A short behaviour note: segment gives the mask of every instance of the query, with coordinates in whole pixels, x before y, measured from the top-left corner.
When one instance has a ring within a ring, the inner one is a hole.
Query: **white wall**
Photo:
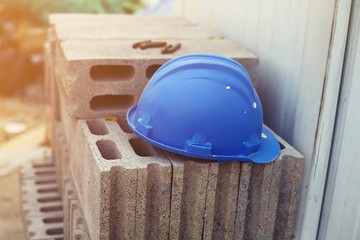
[[[176,0],[175,5],[177,13],[199,23],[212,27],[227,38],[231,39],[257,55],[260,60],[260,64],[256,71],[259,84],[259,94],[264,108],[265,122],[275,131],[298,149],[305,157],[305,175],[296,234],[297,239],[315,239],[321,210],[326,174],[337,100],[337,90],[340,82],[341,66],[330,64],[335,60],[342,62],[346,36],[346,21],[340,22],[337,26],[337,14],[341,11],[346,15],[349,11],[349,4],[339,7],[340,0],[305,0],[301,1],[289,0],[183,0]],[[334,100],[325,98],[326,92],[333,92]],[[339,39],[334,39],[332,34],[336,31],[341,33]],[[343,33],[339,30],[338,25],[345,27]],[[330,77],[326,74],[330,72],[336,72]],[[328,106],[325,110],[321,107],[324,103]],[[348,3],[352,1],[343,0]]]
[[[319,239],[323,240],[330,239],[337,239],[356,240],[360,239],[360,194],[359,190],[360,182],[360,153],[359,149],[360,141],[360,130],[359,126],[360,120],[359,104],[360,100],[360,80],[359,82],[360,71],[360,0],[355,0],[352,9],[352,18],[347,47],[343,74],[343,78],[335,133],[326,191],[325,200],[321,222],[321,228],[319,234]]]

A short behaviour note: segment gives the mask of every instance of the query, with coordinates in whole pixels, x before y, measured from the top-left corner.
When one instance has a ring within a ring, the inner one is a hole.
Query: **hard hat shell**
[[[130,127],[140,138],[153,145],[168,151],[191,157],[222,161],[250,161],[258,163],[266,163],[274,160],[280,155],[280,148],[279,144],[271,132],[263,127],[263,116],[261,103],[257,94],[253,87],[250,77],[245,68],[238,63],[228,58],[210,54],[190,54],[170,60],[157,70],[143,91],[138,103],[128,110],[127,119]]]

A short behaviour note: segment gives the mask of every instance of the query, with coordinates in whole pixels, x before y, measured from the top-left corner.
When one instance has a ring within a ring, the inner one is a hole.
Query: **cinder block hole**
[[[45,163],[47,164],[43,163],[45,164],[33,164],[33,167],[36,168],[45,168],[54,167],[54,164],[52,163]]]
[[[56,181],[54,180],[39,180],[34,182],[36,183],[34,184],[39,185],[43,185],[56,183]]]
[[[149,144],[143,141],[139,138],[133,138],[129,140],[129,141],[133,149],[138,156],[142,156],[144,157],[151,156],[155,156],[156,154],[156,152],[153,147]]]
[[[97,81],[124,81],[131,80],[134,76],[135,70],[133,66],[129,65],[96,65],[91,68],[90,72],[90,76],[92,80]]]
[[[35,175],[51,175],[55,174],[55,171],[53,170],[49,170],[47,171],[35,171]]]
[[[156,64],[152,65],[149,65],[151,66],[147,67],[146,71],[146,75],[147,79],[150,79],[153,75],[161,66],[162,65]]]
[[[63,218],[61,217],[50,217],[48,218],[44,218],[42,221],[47,224],[48,223],[56,223],[63,222]]]
[[[83,240],[83,236],[80,234],[75,234],[75,240]]]
[[[38,189],[37,192],[40,193],[47,193],[56,192],[59,190],[55,187],[51,188],[46,188]]]
[[[39,198],[36,200],[40,203],[45,203],[52,202],[61,201],[61,197],[60,196],[58,197],[49,197]]]
[[[132,133],[132,132],[127,122],[126,118],[122,118],[117,121],[121,129],[126,133]]]
[[[131,95],[99,95],[101,96],[96,96],[91,99],[90,104],[90,108],[94,111],[114,111],[127,109],[134,104],[134,97]]]
[[[99,120],[89,120],[86,122],[89,129],[92,134],[97,135],[105,135],[109,133],[108,130],[103,121]]]
[[[121,159],[121,154],[118,148],[115,143],[111,140],[99,140],[101,141],[97,141],[96,144],[100,152],[102,157],[107,160],[110,160]]]
[[[62,211],[63,209],[64,208],[60,205],[56,206],[42,207],[40,209],[41,212],[49,212]]]
[[[46,230],[46,233],[49,235],[59,235],[63,234],[63,228],[54,228]]]
[[[285,149],[285,147],[280,141],[279,143],[281,150]]]

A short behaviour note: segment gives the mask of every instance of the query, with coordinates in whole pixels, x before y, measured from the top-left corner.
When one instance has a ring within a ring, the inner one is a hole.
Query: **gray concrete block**
[[[35,240],[56,239],[63,239],[63,226],[62,217],[58,216],[60,217],[50,217],[46,218],[42,217],[36,217],[38,218],[32,217],[30,221],[29,219],[28,222],[27,228],[28,236],[27,234],[29,240]]]
[[[246,224],[248,216],[247,215],[247,210],[250,203],[251,205],[251,191],[249,191],[249,187],[251,182],[251,171],[253,164],[251,163],[241,163],[240,165],[239,188],[238,193],[238,197],[239,195],[237,202],[236,211],[235,226],[234,239],[245,239],[244,237],[246,230]]]
[[[31,179],[35,178],[40,179],[52,179],[55,174],[55,170],[54,163],[51,161],[37,161],[35,160],[34,164],[27,164],[23,165],[20,169],[20,176],[22,180],[27,179]]]
[[[28,239],[36,240],[45,239],[63,239],[63,217],[61,201],[61,196],[57,190],[57,186],[55,180],[55,176],[53,163],[43,163],[41,164],[28,164],[22,167],[21,172],[21,193],[24,223],[26,227]]]
[[[27,216],[31,217],[33,216],[35,217],[41,215],[51,214],[56,213],[61,213],[63,210],[62,203],[61,201],[58,201],[54,202],[41,203],[31,202],[23,202],[23,213]]]
[[[53,156],[56,168],[56,181],[60,192],[63,196],[63,192],[64,186],[63,187],[64,178],[68,176],[69,176],[69,150],[64,131],[62,122],[56,122],[53,127],[54,137],[52,142]]]
[[[122,130],[118,122],[99,119],[93,120],[75,120],[76,125],[70,129],[77,128],[81,130],[78,138],[74,138],[78,147],[70,150],[70,165],[71,173],[89,231],[89,235],[94,239],[116,239],[120,238],[135,239],[167,239],[169,235],[170,216],[171,170],[171,164],[161,151],[141,141],[133,134],[127,133]]]
[[[284,141],[278,137],[283,147],[280,158],[273,163],[262,165],[235,162],[222,164],[211,162],[213,168],[201,166],[210,163],[179,156],[169,157],[171,153],[164,153],[172,165],[170,189],[170,201],[169,239],[184,238],[188,237],[215,238],[255,239],[259,238],[280,239],[275,236],[291,236],[293,229],[297,207],[303,167],[303,157]],[[94,219],[94,209],[104,209],[96,221],[103,219],[101,227],[89,230],[90,236],[101,229],[110,232],[110,238],[116,236],[127,236],[131,238],[142,238],[144,232],[152,222],[146,220],[143,208],[152,191],[145,192],[128,191],[128,188],[137,189],[145,189],[146,181],[138,182],[138,178],[145,179],[149,177],[148,169],[138,169],[136,174],[131,170],[118,167],[119,161],[124,161],[124,152],[135,151],[128,143],[129,136],[135,137],[126,126],[126,120],[121,119],[116,122],[99,119],[75,120],[63,113],[63,122],[67,138],[78,146],[70,151],[72,157],[70,162],[72,175],[78,178],[76,182],[80,197],[80,204],[84,210],[84,217],[88,224],[98,226],[95,222],[89,223],[89,218]],[[207,191],[197,192],[197,188],[206,184]],[[148,148],[140,145],[136,148],[146,152]],[[91,182],[91,196],[85,186]],[[87,151],[80,151],[82,145],[87,147]],[[95,195],[92,189],[101,189]],[[205,218],[201,209],[206,210]],[[112,196],[103,201],[104,196]],[[199,206],[193,211],[190,207]],[[136,219],[131,222],[127,219]],[[109,166],[111,170],[105,171]],[[75,136],[84,136],[79,138]],[[137,207],[139,203],[141,208]]]
[[[215,208],[213,232],[212,239],[234,239],[235,227],[235,220],[238,201],[238,195],[240,179],[240,162],[227,162],[219,165],[216,194],[215,204]]]
[[[168,152],[164,152],[173,165],[173,169],[178,172],[174,174],[173,185],[175,188],[173,193],[172,204],[174,204],[174,211],[171,212],[171,231],[170,233],[171,239],[196,239],[207,238],[211,236],[213,222],[215,201],[215,194],[217,182],[218,168],[218,163],[214,162],[198,160],[182,156]],[[181,184],[178,186],[174,185],[176,184]]]
[[[125,14],[68,14],[56,13],[49,15],[49,20],[50,24],[55,26],[62,25],[75,25],[79,26],[96,25],[101,26],[114,24],[118,27],[129,25],[152,25],[156,24],[165,25],[197,25],[192,23],[187,19],[183,17],[179,16],[160,16],[138,15],[137,16]]]
[[[145,27],[144,36],[133,30],[118,31],[125,26],[118,23],[117,29],[107,26],[106,33],[100,36],[96,31],[116,18],[101,16],[98,24],[93,16],[73,15],[52,20],[54,25],[49,31],[50,49],[54,66],[48,71],[53,71],[52,91],[54,95],[52,105],[54,109],[53,119],[60,125],[59,132],[63,139],[54,145],[57,161],[57,171],[64,180],[64,166],[68,165],[63,159],[63,146],[68,146],[69,165],[77,194],[79,200],[66,200],[67,207],[75,210],[64,216],[72,221],[73,215],[80,216],[83,209],[85,223],[89,228],[89,235],[94,239],[145,239],[287,239],[291,237],[297,210],[303,167],[303,157],[289,145],[278,137],[283,146],[280,158],[275,162],[265,165],[234,162],[222,164],[188,158],[162,151],[144,143],[128,130],[122,120],[117,122],[99,119],[109,115],[124,116],[128,108],[137,101],[143,88],[156,68],[171,58],[187,53],[205,51],[229,56],[242,63],[250,72],[258,63],[257,58],[227,40],[209,37],[209,32],[199,31],[198,39],[191,35],[199,26],[189,24],[180,19]],[[147,33],[152,33],[155,39],[170,41],[181,41],[183,47],[174,54],[166,56],[160,54],[159,48],[145,51],[130,48],[135,39],[145,39]],[[149,20],[137,18],[138,24],[130,21],[134,30]],[[184,33],[183,37],[177,37],[172,29],[183,29]],[[84,30],[93,24],[95,30],[90,34]],[[86,232],[86,228],[79,227],[75,232]],[[156,32],[161,24],[163,32]],[[76,118],[100,118],[79,120]]]
[[[279,137],[277,137],[283,146],[279,159],[272,163],[264,165],[234,162],[220,163],[189,158],[156,149],[144,143],[128,130],[125,120],[111,121],[100,119],[76,120],[67,117],[68,130],[72,133],[79,128],[78,138],[72,136],[78,147],[70,152],[71,157],[70,166],[79,197],[79,202],[84,212],[84,218],[89,228],[89,236],[106,238],[126,237],[131,239],[156,238],[184,239],[192,238],[197,239],[282,239],[275,236],[291,236],[298,203],[303,165],[303,157]],[[153,155],[146,158],[141,155]]]
[[[295,152],[290,152],[289,150],[288,155],[284,155],[284,164],[283,171],[281,175],[280,184],[277,212],[276,214],[277,222],[275,226],[274,239],[289,239],[293,238],[293,234],[298,208],[299,203],[302,178],[303,177],[304,163],[301,159],[294,159]]]
[[[85,221],[83,215],[79,202],[72,180],[68,177],[65,177],[64,180],[63,202],[64,210],[64,238],[67,239],[86,240],[90,239]]]
[[[281,155],[277,160],[269,164],[261,165],[246,163],[241,163],[238,200],[235,224],[235,239],[290,239],[292,234],[298,206],[299,196],[299,192],[301,188],[302,173],[304,161],[304,157],[278,136],[276,137],[282,146]]]
[[[200,39],[198,40],[181,40],[182,46],[177,52],[165,55],[161,54],[159,49],[140,50],[131,48],[134,41],[125,41],[105,40],[101,41],[85,40],[70,40],[62,42],[56,47],[55,55],[55,60],[56,64],[54,68],[55,74],[54,78],[58,81],[58,87],[60,92],[65,98],[60,104],[65,104],[66,114],[74,118],[95,118],[104,117],[108,115],[118,115],[125,116],[127,109],[138,101],[143,89],[152,75],[162,64],[175,57],[189,53],[200,52],[214,53],[227,56],[234,59],[244,65],[251,73],[253,69],[258,63],[258,58],[229,40],[221,39],[204,40]],[[179,39],[163,39],[166,41],[173,43],[179,42]],[[60,106],[54,106],[55,110],[55,115],[59,115],[56,110]],[[54,105],[59,104],[55,101]]]
[[[190,22],[182,17],[170,16],[147,16],[115,15],[105,14],[107,15],[66,14],[50,15],[50,22],[54,29],[53,34],[54,38],[59,41],[62,41],[70,39],[93,39],[97,40],[106,39],[114,39],[118,40],[125,39],[157,39],[166,38],[189,39],[205,39],[222,38],[219,34],[208,28]]]
[[[283,147],[279,159],[269,164],[262,165],[243,162],[233,162],[221,163],[198,160],[166,152],[164,152],[173,165],[173,169],[177,166],[177,173],[172,175],[177,177],[177,182],[181,182],[180,186],[175,186],[173,194],[178,197],[172,198],[172,203],[179,209],[171,216],[170,233],[171,239],[283,239],[290,236],[293,230],[299,198],[299,191],[301,187],[301,179],[304,159],[296,150],[277,136],[277,138]]]
[[[77,240],[90,240],[88,230],[84,221],[84,218],[80,208],[75,208],[77,209],[74,209],[72,217],[73,221],[73,229],[71,234],[70,239]]]
[[[64,221],[64,238],[67,239],[71,239],[72,227],[72,217],[70,205],[72,200],[77,200],[77,198],[75,190],[70,178],[68,177],[67,177],[63,179],[64,183],[63,184],[64,187],[63,192],[63,198],[62,205],[63,203]]]

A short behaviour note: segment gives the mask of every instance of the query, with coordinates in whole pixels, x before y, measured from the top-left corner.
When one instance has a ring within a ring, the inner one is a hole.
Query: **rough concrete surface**
[[[27,230],[27,238],[32,240],[49,239],[63,239],[63,214],[61,204],[61,196],[57,188],[55,180],[55,168],[51,162],[45,162],[47,163],[35,164],[26,164],[21,170],[21,194],[23,209],[23,213],[24,223]]]
[[[123,132],[117,122],[98,119],[94,120],[77,120],[75,128],[81,129],[80,135],[74,138],[78,147],[76,151],[70,150],[70,165],[71,173],[87,223],[91,238],[112,239],[123,238],[136,239],[167,239],[169,234],[170,214],[171,165],[162,152],[140,141],[135,135]]]
[[[74,120],[75,128],[81,129],[79,138],[75,140],[79,148],[75,151],[71,151],[70,167],[79,197],[79,203],[84,211],[84,218],[89,228],[89,236],[96,238],[109,239],[122,237],[132,239],[280,239],[291,237],[298,201],[303,165],[303,157],[290,146],[278,137],[284,148],[279,159],[272,163],[264,165],[234,162],[220,163],[193,159],[163,151],[152,147],[143,142],[130,132],[123,120],[115,121],[107,121],[103,119],[91,119],[87,120]]]
[[[153,40],[165,38],[188,39],[207,39],[222,38],[219,34],[208,28],[197,24],[192,23],[182,17],[168,16],[142,16],[116,15],[100,15],[76,14],[67,16],[63,14],[50,15],[50,23],[53,26],[49,35],[51,41],[62,41],[72,39],[91,39],[95,40],[110,39],[114,39],[118,40],[125,39],[144,39],[153,39]]]
[[[64,239],[88,240],[90,239],[87,228],[79,202],[72,180],[68,177],[64,177],[63,182],[64,180],[63,187],[64,185],[63,196],[64,220]]]
[[[63,187],[64,179],[70,174],[69,171],[69,152],[68,145],[65,138],[63,129],[63,125],[59,122],[55,122],[53,128],[53,135],[54,137],[52,142],[53,148],[53,158],[55,163],[56,171],[56,180],[58,188],[61,194],[63,195],[64,185]]]
[[[21,170],[21,196],[22,202],[24,223],[27,230],[27,239],[35,240],[56,239],[64,239],[89,240],[88,230],[84,220],[82,212],[72,181],[68,177],[64,177],[63,182],[64,190],[61,198],[57,186],[55,174],[46,174],[48,179],[38,178],[39,172],[44,173],[54,168],[52,162],[38,164],[29,164],[24,166]]]

